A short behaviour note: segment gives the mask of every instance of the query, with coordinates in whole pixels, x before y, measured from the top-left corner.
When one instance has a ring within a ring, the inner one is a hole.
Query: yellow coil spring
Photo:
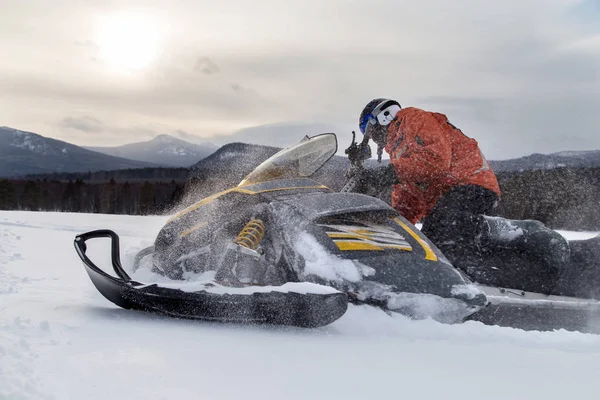
[[[265,227],[264,222],[258,219],[249,221],[238,235],[234,241],[237,244],[253,250],[257,249],[265,233]]]

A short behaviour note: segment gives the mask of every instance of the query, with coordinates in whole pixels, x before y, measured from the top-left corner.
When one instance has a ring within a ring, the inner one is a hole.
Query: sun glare
[[[159,26],[150,18],[142,14],[134,13],[122,13],[104,17],[100,20],[97,38],[101,60],[117,70],[124,71],[138,70],[148,66],[157,58],[159,47]]]

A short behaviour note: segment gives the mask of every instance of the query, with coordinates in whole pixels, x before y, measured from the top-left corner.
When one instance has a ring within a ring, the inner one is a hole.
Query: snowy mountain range
[[[489,161],[495,172],[513,172],[531,170],[549,169],[565,167],[575,168],[590,167],[600,167],[600,150],[591,150],[589,151],[564,151],[548,154],[539,154],[537,153],[518,158],[505,160]]]
[[[45,137],[37,134],[6,127],[0,127],[0,177],[17,177],[29,174],[40,174],[56,172],[82,172],[102,170],[115,170],[133,168],[156,167],[155,163],[137,161],[111,156],[93,151],[62,141]]]
[[[133,143],[115,147],[86,147],[87,149],[113,156],[139,161],[157,164],[164,166],[181,167],[188,167],[211,154],[218,148],[211,143],[195,144],[179,139],[169,135],[160,135],[149,141]]]
[[[219,148],[211,143],[192,143],[167,135],[160,135],[151,140],[114,147],[81,147],[62,141],[45,137],[37,134],[7,127],[0,127],[0,177],[14,177],[37,174],[45,174],[65,172],[81,172],[167,166],[172,167],[189,167],[195,177],[211,180],[218,187],[238,182],[249,172],[264,160],[279,150],[279,148],[238,142],[227,144]],[[565,151],[549,154],[535,154],[508,160],[491,160],[490,162],[495,172],[515,172],[528,170],[560,168],[561,167],[600,167],[600,149],[589,151]],[[336,156],[318,173],[334,188],[338,187],[348,166],[348,160],[342,156]],[[368,163],[376,164],[375,160],[369,160]]]

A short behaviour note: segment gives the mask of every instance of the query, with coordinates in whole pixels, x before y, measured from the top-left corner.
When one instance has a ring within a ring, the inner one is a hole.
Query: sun
[[[104,17],[99,20],[96,42],[99,48],[99,55],[101,60],[113,68],[120,71],[135,71],[149,66],[157,59],[159,48],[160,30],[158,24],[150,17],[141,13],[128,12],[109,15]]]

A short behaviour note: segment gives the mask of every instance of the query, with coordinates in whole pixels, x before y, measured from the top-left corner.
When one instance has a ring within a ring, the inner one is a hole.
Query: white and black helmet
[[[369,124],[375,125],[386,126],[395,118],[397,113],[401,108],[400,104],[394,100],[382,98],[378,98],[369,102],[362,111],[359,118],[359,128],[364,135]]]

